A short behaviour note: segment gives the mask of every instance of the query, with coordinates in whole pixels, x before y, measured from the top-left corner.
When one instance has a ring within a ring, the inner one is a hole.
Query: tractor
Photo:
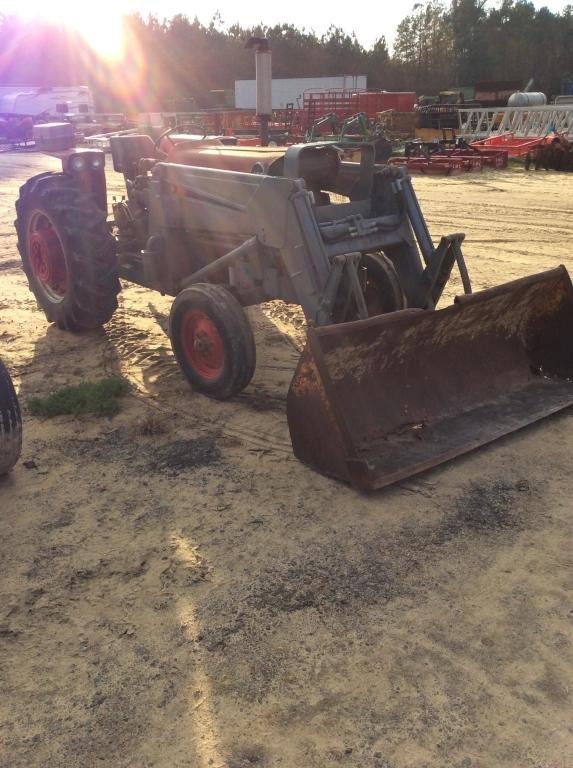
[[[573,299],[570,278],[563,267],[473,294],[462,251],[463,233],[446,234],[434,245],[409,178],[401,169],[377,163],[373,144],[359,143],[359,162],[347,161],[339,148],[328,142],[285,147],[245,147],[189,142],[172,128],[156,140],[145,134],[111,137],[113,169],[124,176],[127,198],[113,203],[109,219],[103,151],[71,148],[56,152],[62,159],[62,172],[38,174],[23,185],[16,205],[18,246],[29,285],[49,321],[74,333],[106,324],[116,308],[121,278],[174,297],[168,322],[173,353],[192,388],[212,398],[229,399],[248,386],[256,366],[255,339],[243,308],[276,299],[302,306],[308,325],[307,342],[287,394],[287,417],[295,455],[314,468],[363,489],[375,489],[452,458],[573,403],[573,359],[568,332],[573,320]],[[465,293],[451,306],[436,309],[454,267],[459,270]]]

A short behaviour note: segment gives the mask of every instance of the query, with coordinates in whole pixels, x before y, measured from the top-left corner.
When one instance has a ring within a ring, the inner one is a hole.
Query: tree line
[[[552,96],[560,92],[563,80],[573,79],[573,5],[556,14],[525,0],[504,0],[499,7],[487,8],[487,0],[452,0],[449,4],[436,0],[416,3],[398,26],[391,52],[383,34],[371,48],[365,48],[353,33],[333,25],[323,35],[285,23],[269,27],[262,24],[247,29],[236,24],[226,27],[217,13],[208,25],[179,14],[168,20],[132,15],[123,19],[127,47],[122,59],[113,63],[101,59],[78,35],[64,26],[0,15],[0,84],[66,85],[87,83],[93,89],[99,110],[109,111],[169,109],[173,105],[193,98],[199,107],[213,106],[213,90],[233,89],[235,79],[254,78],[253,52],[245,49],[246,40],[252,35],[269,37],[273,53],[273,74],[276,78],[348,74],[367,74],[369,87],[433,94],[445,89],[471,85],[484,80],[521,80],[524,85],[533,76],[536,88]]]

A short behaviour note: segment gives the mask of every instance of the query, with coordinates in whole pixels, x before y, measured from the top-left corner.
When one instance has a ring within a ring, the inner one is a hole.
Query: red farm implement
[[[547,142],[548,136],[539,136],[535,137],[529,136],[523,137],[517,136],[513,133],[507,133],[490,136],[488,138],[471,142],[471,146],[479,151],[495,149],[496,150],[502,149],[506,151],[509,157],[522,157],[533,151],[537,147]]]
[[[496,169],[503,169],[507,168],[509,155],[507,150],[503,149],[473,147],[474,150],[478,152],[481,157],[482,161],[484,167],[488,167]]]
[[[406,156],[402,158],[392,158],[389,163],[403,167],[409,172],[416,173],[439,175],[456,175],[466,172],[480,172],[485,166],[498,169],[507,167],[508,155],[507,150],[495,149],[477,149],[469,145],[465,141],[455,138],[450,140],[445,137],[442,141],[433,142],[413,141],[406,143]]]
[[[408,173],[430,175],[459,175],[470,169],[466,166],[461,158],[433,156],[429,157],[398,157],[390,158],[389,162],[392,166],[402,168]],[[471,170],[481,170],[481,164],[479,168],[471,168]]]

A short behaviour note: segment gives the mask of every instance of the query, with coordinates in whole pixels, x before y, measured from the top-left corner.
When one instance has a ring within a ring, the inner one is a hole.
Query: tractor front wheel
[[[252,331],[242,307],[230,292],[221,286],[204,283],[194,285],[184,290],[176,297],[170,313],[169,332],[173,352],[182,370],[194,389],[214,399],[227,399],[241,391],[248,385],[254,373],[256,362],[255,344]]]
[[[18,400],[8,371],[0,359],[0,476],[9,471],[14,465],[20,456],[22,440],[22,426],[21,415]]]
[[[49,321],[64,329],[77,331],[99,327],[110,319],[117,305],[117,295],[120,289],[116,263],[116,244],[107,227],[105,214],[89,195],[77,189],[67,175],[62,173],[46,173],[33,178],[20,188],[20,196],[16,203],[17,218],[15,224],[18,237],[18,247],[30,288]]]

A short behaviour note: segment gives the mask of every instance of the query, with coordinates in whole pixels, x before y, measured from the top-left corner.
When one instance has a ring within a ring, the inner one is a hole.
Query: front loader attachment
[[[287,412],[295,456],[323,473],[343,480],[360,489],[377,489],[449,460],[573,404],[573,287],[565,267],[559,268],[458,298],[454,305],[437,311],[410,309],[344,324],[310,328],[307,342],[288,393]]]

